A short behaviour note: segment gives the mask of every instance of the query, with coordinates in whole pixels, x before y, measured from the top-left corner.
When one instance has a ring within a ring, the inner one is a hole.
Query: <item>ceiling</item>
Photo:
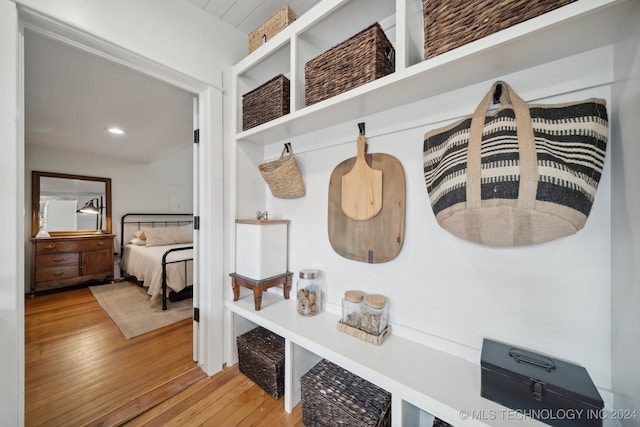
[[[194,95],[124,66],[50,38],[31,30],[25,30],[25,145],[40,146],[124,159],[141,163],[149,163],[169,153],[192,143],[192,108]],[[299,16],[320,0],[196,0],[184,0],[193,6],[213,15],[248,34],[287,3]],[[125,133],[121,135],[113,135],[106,130],[113,126],[121,127]]]
[[[145,163],[150,162],[192,142],[192,116],[194,95],[121,65],[31,31],[27,30],[25,34],[25,144],[74,151],[119,158]],[[124,129],[124,135],[113,135],[106,130],[114,126]]]
[[[248,34],[264,22],[276,12],[287,4],[299,17],[321,0],[291,0],[287,1],[277,0],[186,0],[188,2],[230,24],[246,34]]]

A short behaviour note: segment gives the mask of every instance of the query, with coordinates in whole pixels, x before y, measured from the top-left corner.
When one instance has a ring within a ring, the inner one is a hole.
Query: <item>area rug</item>
[[[168,309],[163,312],[161,299],[151,301],[146,289],[136,284],[129,282],[118,282],[116,283],[89,287],[98,302],[120,329],[126,339],[135,337],[174,323],[192,316],[193,311],[191,299],[174,302],[168,302]]]

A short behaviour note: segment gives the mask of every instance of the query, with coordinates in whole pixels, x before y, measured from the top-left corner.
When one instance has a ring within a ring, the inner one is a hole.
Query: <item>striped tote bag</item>
[[[577,102],[558,104],[528,104],[519,97],[506,82],[497,81],[481,102],[473,115],[441,128],[425,133],[423,149],[425,181],[432,209],[440,226],[455,235],[466,240],[490,246],[523,246],[541,243],[574,234],[583,228],[592,206],[604,164],[608,131],[608,118],[604,99],[593,98]],[[496,111],[488,112],[494,94],[500,92],[500,105]]]

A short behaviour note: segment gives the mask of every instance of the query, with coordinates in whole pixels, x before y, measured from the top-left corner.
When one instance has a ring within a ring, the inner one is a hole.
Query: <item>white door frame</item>
[[[200,216],[200,230],[195,232],[194,245],[196,249],[194,267],[195,271],[194,278],[199,284],[193,299],[199,306],[200,321],[198,328],[194,329],[194,357],[209,376],[222,369],[224,363],[222,314],[224,310],[223,283],[223,189],[222,180],[223,162],[222,89],[196,79],[110,43],[87,32],[65,24],[34,11],[18,7],[19,13],[18,36],[19,40],[18,65],[19,77],[24,75],[24,55],[23,30],[27,28],[133,69],[177,87],[198,94],[198,115],[197,122],[200,132],[199,144],[194,150],[194,184],[194,215]],[[21,119],[17,140],[18,155],[16,161],[24,172],[24,141],[22,137],[24,133],[24,90],[19,90],[18,114]],[[18,194],[24,190],[24,175],[18,181]],[[24,294],[24,276],[20,287]],[[24,323],[19,332],[24,337]]]

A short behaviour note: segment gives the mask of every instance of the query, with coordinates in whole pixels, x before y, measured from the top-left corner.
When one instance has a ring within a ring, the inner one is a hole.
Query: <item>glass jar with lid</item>
[[[364,297],[364,304],[362,310],[361,322],[360,329],[372,335],[379,335],[386,329],[388,321],[388,304],[384,295],[377,294],[369,294]]]
[[[350,290],[345,292],[342,302],[342,323],[351,327],[360,328],[362,308],[365,293],[358,290]]]
[[[308,316],[312,316],[318,314],[322,308],[322,281],[319,277],[319,271],[314,269],[304,269],[299,271],[299,278],[296,285],[297,303],[297,310],[301,315]]]

